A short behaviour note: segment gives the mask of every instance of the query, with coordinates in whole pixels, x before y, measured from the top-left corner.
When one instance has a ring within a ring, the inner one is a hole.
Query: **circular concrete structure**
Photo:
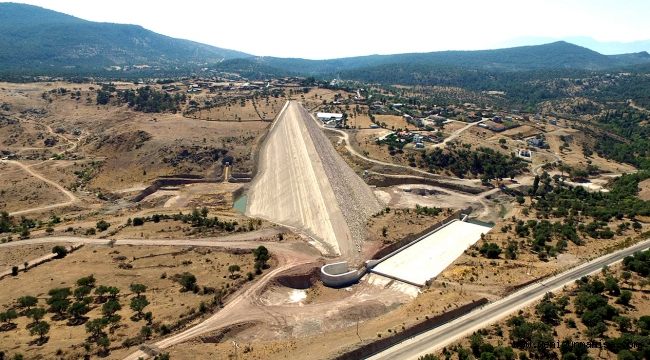
[[[344,287],[358,282],[360,278],[364,275],[366,271],[365,267],[355,270],[350,270],[347,261],[343,261],[329,264],[327,264],[321,267],[320,272],[320,278],[325,285],[331,287]]]

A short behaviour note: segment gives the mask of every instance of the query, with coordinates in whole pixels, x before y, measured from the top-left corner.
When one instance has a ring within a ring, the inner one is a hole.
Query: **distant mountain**
[[[94,69],[110,66],[139,65],[162,66],[172,66],[193,63],[215,63],[227,59],[250,57],[250,55],[240,52],[169,37],[155,33],[140,26],[92,22],[35,6],[12,3],[0,3],[0,70],[4,71],[33,69],[37,70],[48,69],[55,70],[63,68],[84,69]]]
[[[376,55],[327,60],[290,59],[269,57],[260,57],[249,60],[275,68],[295,71],[300,73],[313,75],[332,74],[389,65],[395,67],[401,64],[422,67],[453,67],[463,69],[473,69],[495,71],[524,71],[550,69],[602,70],[640,64],[650,63],[650,55],[646,52],[633,54],[613,55],[603,55],[592,50],[562,41],[553,43],[534,46],[526,46],[493,50],[465,51],[449,51],[388,55]]]
[[[544,37],[522,37],[513,39],[502,43],[501,47],[510,47],[535,44],[541,44],[559,41],[564,41],[584,47],[603,54],[610,55],[618,54],[637,53],[646,51],[650,52],[650,40],[646,40],[630,42],[605,42],[596,40],[590,37],[580,36],[573,37],[560,38]]]
[[[290,75],[309,75],[325,77],[345,76],[354,79],[404,79],[419,83],[439,77],[439,72],[464,72],[464,78],[473,71],[490,72],[542,71],[561,70],[608,70],[650,64],[650,56],[646,51],[617,55],[606,55],[563,41],[540,45],[476,51],[448,51],[387,55],[374,55],[326,60],[310,60],[295,58],[257,57],[248,54],[157,34],[139,26],[92,22],[35,6],[12,3],[0,3],[0,73],[7,74],[67,73],[72,74],[95,73],[108,76],[123,76],[123,73],[108,73],[103,70],[111,66],[149,65],[158,76],[187,75],[203,67],[229,72],[238,72],[245,77],[256,78]],[[132,76],[141,76],[135,71]]]

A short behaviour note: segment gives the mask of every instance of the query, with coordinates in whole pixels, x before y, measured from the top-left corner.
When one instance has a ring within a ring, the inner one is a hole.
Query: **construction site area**
[[[372,121],[366,112],[374,104],[356,99],[361,93],[302,86],[297,79],[270,81],[263,95],[259,84],[217,83],[202,88],[201,82],[151,85],[157,91],[190,93],[196,105],[179,105],[179,112],[148,113],[136,111],[117,101],[121,91],[137,88],[132,84],[118,83],[107,86],[62,83],[2,84],[0,103],[11,104],[0,112],[2,143],[0,202],[4,229],[0,234],[0,282],[7,290],[0,297],[0,310],[28,313],[19,299],[34,296],[37,302],[29,306],[50,309],[57,294],[66,293],[67,310],[45,315],[49,330],[35,339],[32,317],[20,316],[0,331],[0,349],[32,359],[52,358],[75,359],[86,355],[133,360],[158,357],[228,359],[352,359],[367,358],[513,294],[542,279],[641,240],[649,219],[638,216],[640,230],[621,219],[611,221],[621,231],[610,238],[579,234],[589,246],[552,235],[545,246],[535,247],[534,237],[544,219],[528,189],[554,186],[550,176],[564,173],[564,169],[552,164],[559,157],[581,161],[576,152],[553,142],[558,128],[550,125],[545,133],[552,149],[536,149],[530,162],[503,155],[521,146],[515,128],[487,135],[486,119],[468,123],[458,118],[416,137],[403,131],[420,131],[407,116],[384,115]],[[480,150],[514,173],[487,178],[471,171],[437,169],[440,152],[448,151],[459,158],[475,156],[464,144],[479,143],[492,150]],[[608,174],[591,177],[589,191],[609,191]],[[361,104],[354,116],[342,117],[344,99]],[[630,166],[593,157],[599,163],[621,173]],[[99,90],[108,92],[109,102],[98,106],[92,99]],[[73,306],[84,309],[83,313],[70,313]],[[114,321],[101,324],[108,312]]]

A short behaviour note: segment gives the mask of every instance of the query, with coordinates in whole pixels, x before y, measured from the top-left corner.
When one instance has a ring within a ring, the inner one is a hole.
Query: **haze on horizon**
[[[86,20],[140,25],[158,33],[258,55],[317,59],[334,58],[363,55],[450,50],[478,50],[540,43],[562,39],[585,37],[604,42],[631,42],[650,39],[650,22],[646,21],[650,10],[650,2],[642,0],[619,2],[600,0],[553,0],[539,1],[496,0],[492,2],[468,0],[426,2],[407,0],[398,2],[383,0],[368,2],[337,0],[316,3],[292,0],[245,0],[221,2],[203,1],[159,2],[115,0],[111,1],[81,0],[26,0],[17,2],[35,5],[72,15]]]

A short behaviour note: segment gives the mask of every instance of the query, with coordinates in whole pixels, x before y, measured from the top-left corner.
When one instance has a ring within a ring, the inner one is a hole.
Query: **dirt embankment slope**
[[[247,211],[249,215],[263,218],[299,229],[317,241],[322,252],[331,255],[341,255],[347,258],[353,257],[358,251],[357,246],[362,240],[363,230],[367,217],[379,211],[380,205],[366,184],[346,165],[310,116],[299,103],[290,102],[273,125],[261,149],[259,160],[259,171],[251,186]]]

